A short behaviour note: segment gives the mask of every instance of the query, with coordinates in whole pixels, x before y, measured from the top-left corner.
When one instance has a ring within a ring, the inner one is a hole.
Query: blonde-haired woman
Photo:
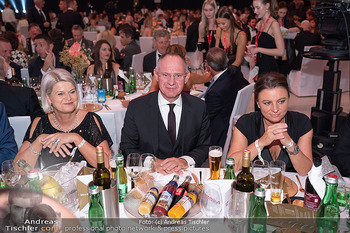
[[[214,0],[205,0],[202,6],[201,21],[199,25],[199,31],[198,46],[199,50],[205,50],[205,54],[207,53],[207,52],[211,47],[215,47],[215,42],[216,42],[215,38],[216,30],[216,16],[217,8],[216,1]],[[204,59],[206,56],[206,55],[205,56],[204,54]]]
[[[24,138],[24,142],[14,160],[24,159],[32,166],[43,168],[56,164],[69,161],[75,151],[74,161],[86,160],[90,166],[96,167],[97,164],[95,150],[95,146],[103,146],[105,154],[105,161],[109,160],[110,148],[112,141],[100,117],[94,113],[89,112],[79,109],[80,101],[77,92],[77,86],[72,75],[67,71],[63,69],[55,69],[45,74],[42,80],[41,87],[42,106],[46,114],[41,117],[35,118],[31,125],[30,125]]]
[[[145,17],[144,23],[141,27],[141,33],[142,37],[152,37],[153,25],[153,20],[152,15],[151,15],[147,13],[146,12]]]

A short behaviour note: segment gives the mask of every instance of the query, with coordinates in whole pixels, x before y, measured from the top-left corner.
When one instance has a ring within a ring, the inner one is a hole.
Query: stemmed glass
[[[140,154],[136,153],[132,153],[127,156],[126,165],[127,172],[130,177],[131,177],[132,183],[132,187],[135,187],[135,182],[139,176],[140,174],[141,168],[142,168],[140,160],[141,157]]]
[[[93,83],[92,83],[88,86],[90,86],[90,93],[92,96],[92,103],[95,104],[96,96],[97,89],[95,84]]]
[[[151,153],[146,153],[142,154],[140,159],[141,159],[140,163],[142,168],[141,173],[149,171],[154,172],[156,171],[156,157]]]
[[[6,185],[10,187],[13,187],[19,182],[20,178],[20,172],[18,167],[14,167],[13,164],[13,160],[6,160],[2,163],[1,167],[1,171],[2,177]]]
[[[222,203],[222,199],[221,195],[220,186],[216,184],[212,183],[205,183],[203,187],[203,189],[200,201],[201,209],[203,214],[208,217],[217,217],[221,212],[223,207]]]
[[[251,173],[252,173],[255,180],[259,185],[260,183],[260,187],[266,190],[270,183],[270,169],[269,162],[265,160],[261,161],[259,160],[255,160],[253,163]]]

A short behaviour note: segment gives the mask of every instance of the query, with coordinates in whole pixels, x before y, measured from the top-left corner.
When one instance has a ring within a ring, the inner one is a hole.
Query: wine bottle
[[[111,179],[109,170],[105,167],[104,160],[104,153],[103,148],[102,146],[98,146],[96,147],[97,163],[97,167],[93,173],[93,183],[97,186],[98,186],[100,190],[110,189]]]
[[[325,195],[321,203],[318,208],[316,215],[317,219],[316,220],[316,224],[319,232],[330,232],[334,233],[338,232],[340,217],[340,211],[336,196],[337,192],[338,180],[337,176],[333,174],[329,174],[326,179],[326,190]]]
[[[123,202],[127,192],[127,176],[124,167],[124,158],[122,154],[120,153],[118,153],[116,161],[117,161],[116,168],[115,177],[114,177],[117,182],[119,194],[119,202],[121,203]]]
[[[113,79],[112,81],[110,70],[108,68],[108,62],[106,62],[104,75],[103,76],[102,84],[104,89],[105,89],[105,95],[110,97],[113,96]]]
[[[311,183],[309,177],[307,177],[306,180],[305,184],[304,203],[304,207],[305,207],[314,211],[318,211],[317,210],[321,201],[320,197],[319,196]],[[320,158],[315,158],[314,161],[314,165],[316,168],[320,166],[322,161]]]
[[[174,206],[180,199],[188,193],[188,187],[192,178],[191,176],[186,176],[186,177],[183,183],[176,189],[173,201],[170,207],[170,208]]]
[[[158,217],[162,217],[166,216],[167,212],[168,211],[173,199],[176,189],[178,185],[179,176],[178,175],[174,175],[172,180],[166,185],[164,187],[162,191],[159,199],[153,211],[154,214]]]
[[[266,209],[264,204],[265,196],[265,190],[261,188],[257,188],[254,193],[254,200],[255,198],[254,204],[252,208],[250,208],[249,215],[249,232],[259,233],[262,232],[266,232],[267,216],[267,214]]]
[[[97,232],[104,232],[102,231],[97,229],[103,229],[104,225],[104,211],[102,206],[100,202],[100,191],[98,187],[94,185],[89,188],[90,199],[89,214],[89,218],[90,226],[97,230],[94,231]]]
[[[224,179],[235,179],[234,166],[234,159],[232,158],[227,158],[226,161],[226,169]]]
[[[236,189],[242,192],[250,192],[254,191],[254,178],[251,172],[250,171],[250,151],[248,150],[244,150],[243,153],[242,167],[242,171],[237,175],[237,178]]]

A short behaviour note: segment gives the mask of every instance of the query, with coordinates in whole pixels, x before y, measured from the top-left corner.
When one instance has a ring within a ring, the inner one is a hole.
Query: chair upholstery
[[[86,31],[82,34],[84,34],[84,38],[93,41],[97,40],[97,33],[98,32],[94,31],[89,32],[91,31]]]
[[[147,54],[144,52],[142,52],[138,54],[134,54],[132,58],[132,66],[134,69],[135,73],[142,73],[143,71],[143,62],[144,56]]]
[[[179,44],[183,46],[184,47],[186,46],[186,42],[187,36],[172,36],[171,39],[171,43],[170,43],[171,45],[175,44]]]
[[[25,134],[31,122],[30,116],[16,116],[12,117],[8,117],[10,124],[14,131],[14,135],[16,143],[18,147],[18,149],[21,147]]]
[[[141,37],[139,38],[140,44],[140,46],[141,52],[145,52],[147,54],[155,50],[153,47],[154,43],[153,45],[153,37]]]

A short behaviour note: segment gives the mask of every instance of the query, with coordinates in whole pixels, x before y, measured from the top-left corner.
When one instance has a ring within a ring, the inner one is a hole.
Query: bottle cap
[[[328,176],[327,174],[326,182],[334,184],[337,184],[338,182],[338,176],[334,174],[329,174]]]
[[[124,160],[124,156],[122,154],[118,154],[116,158],[117,161],[123,161]]]
[[[100,191],[98,186],[94,185],[90,187],[89,188],[89,193],[92,194],[98,194]]]
[[[39,177],[38,171],[35,169],[33,169],[29,171],[28,170],[27,177],[33,179],[31,178],[35,178]]]
[[[178,180],[179,179],[179,175],[174,175],[173,178],[174,179]]]
[[[260,197],[265,197],[265,189],[261,188],[256,188],[254,192],[255,196]]]
[[[159,192],[157,188],[156,187],[152,187],[150,190],[154,189],[152,190],[155,190],[159,195]]]
[[[232,158],[227,158],[226,161],[226,165],[234,165],[234,159]]]
[[[192,176],[187,176],[186,175],[185,180],[191,181],[192,180]]]

